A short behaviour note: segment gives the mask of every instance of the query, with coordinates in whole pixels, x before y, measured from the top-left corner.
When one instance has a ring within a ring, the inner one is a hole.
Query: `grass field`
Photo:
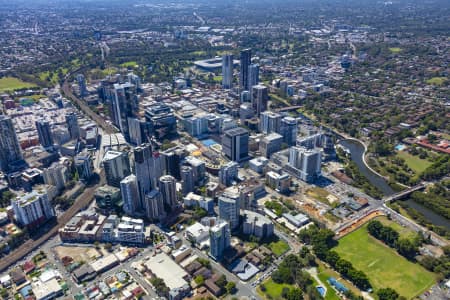
[[[403,49],[398,47],[393,47],[389,48],[390,52],[395,54],[399,53],[403,51]]]
[[[427,80],[426,83],[428,84],[440,86],[447,82],[447,77],[434,77],[432,78]]]
[[[278,300],[285,299],[281,296],[283,288],[288,288],[290,289],[294,286],[287,284],[280,284],[276,283],[271,279],[268,280],[263,283],[267,291],[263,292],[260,288],[259,286],[257,289],[257,293],[264,299],[276,299],[274,300],[280,299]]]
[[[125,62],[120,65],[122,67],[126,68],[130,67],[132,68],[136,68],[138,65],[136,61],[127,61],[129,62]]]
[[[327,198],[327,197],[329,194],[329,192],[322,188],[318,187],[314,187],[307,190],[306,189],[306,194],[311,197],[317,200],[326,204],[330,204]]]
[[[12,91],[27,88],[37,87],[36,86],[35,84],[25,82],[17,78],[11,77],[2,77],[4,78],[0,78],[0,92]]]
[[[381,216],[374,219],[380,221],[383,225],[388,226],[392,228],[398,232],[402,238],[414,238],[416,235],[416,233],[408,228],[406,227],[404,227],[397,223],[388,219],[388,218],[384,216]]]
[[[390,287],[394,289],[401,295],[409,299],[413,298],[426,290],[435,283],[435,275],[427,271],[419,265],[411,262],[396,253],[395,251],[369,235],[366,228],[366,225],[339,240],[339,244],[334,250],[338,252],[342,258],[351,262],[355,268],[360,270],[366,273],[375,290],[385,287]]]
[[[279,257],[280,256],[291,248],[289,246],[285,241],[282,240],[280,240],[276,242],[271,242],[268,246],[275,256]]]
[[[408,166],[416,173],[419,174],[423,172],[426,168],[432,164],[431,162],[425,159],[422,159],[418,157],[420,156],[415,156],[405,151],[399,151],[396,156],[403,158]]]

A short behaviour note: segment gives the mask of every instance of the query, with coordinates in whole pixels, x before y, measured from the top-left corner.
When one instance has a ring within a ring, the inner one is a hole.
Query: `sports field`
[[[339,240],[339,245],[334,250],[338,252],[341,257],[351,262],[355,268],[365,272],[369,279],[375,290],[385,287],[390,287],[396,290],[400,295],[405,296],[408,300],[422,293],[435,283],[435,277],[433,273],[429,272],[417,264],[411,262],[396,253],[395,251],[369,235],[366,228],[367,224]]]
[[[37,86],[33,84],[25,82],[17,78],[11,77],[2,77],[4,78],[0,78],[0,92],[11,91],[27,88],[31,88]]]
[[[276,283],[271,279],[270,279],[266,281],[262,284],[265,286],[265,291],[262,291],[260,285],[257,289],[257,292],[263,300],[264,299],[274,299],[276,300],[281,299],[279,300],[284,299],[282,296],[282,292],[283,288],[287,288],[290,289],[294,286],[287,284],[280,284]]]

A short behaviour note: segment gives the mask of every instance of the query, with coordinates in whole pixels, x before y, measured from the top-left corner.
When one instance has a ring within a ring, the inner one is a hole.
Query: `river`
[[[351,154],[351,158],[355,163],[360,171],[368,180],[371,184],[375,186],[386,196],[394,194],[395,192],[389,185],[386,180],[382,177],[375,173],[367,167],[363,160],[364,150],[364,145],[357,141],[353,140],[345,139],[347,140],[342,140],[338,143],[347,149],[348,149]],[[435,225],[439,226],[443,226],[450,229],[450,220],[447,219],[437,214],[431,210],[416,202],[410,199],[404,201],[405,204],[423,214],[425,218]]]

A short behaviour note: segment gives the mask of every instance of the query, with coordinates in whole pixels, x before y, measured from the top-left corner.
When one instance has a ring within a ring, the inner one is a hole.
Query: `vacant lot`
[[[434,77],[432,78],[427,80],[426,82],[427,84],[436,85],[440,86],[447,82],[448,79],[445,77]]]
[[[423,172],[426,168],[432,164],[431,162],[425,159],[422,159],[418,156],[416,156],[404,151],[399,151],[396,156],[403,158],[410,169],[411,168],[415,173],[419,174]]]
[[[34,84],[25,82],[17,78],[11,77],[2,77],[4,78],[0,78],[0,92],[11,91],[28,88],[37,87]]]
[[[410,299],[420,294],[435,283],[435,276],[417,264],[411,262],[396,253],[395,251],[369,235],[367,231],[367,224],[361,228],[346,236],[339,240],[339,245],[334,249],[339,253],[341,257],[351,262],[355,268],[361,270],[366,273],[375,290],[384,287],[390,287],[394,289],[401,295]]]
[[[61,260],[64,256],[72,257],[73,260],[77,262],[82,262],[80,261],[88,262],[93,260],[93,259],[101,256],[101,254],[98,250],[93,247],[79,247],[73,246],[75,247],[63,246],[59,246],[54,248],[54,251],[59,259]]]

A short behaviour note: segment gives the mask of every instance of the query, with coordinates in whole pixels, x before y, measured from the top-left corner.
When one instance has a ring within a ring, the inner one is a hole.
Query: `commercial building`
[[[129,158],[127,152],[122,152],[109,150],[104,156],[102,161],[105,172],[107,183],[108,185],[116,187],[120,187],[121,180],[131,174]]]
[[[260,84],[252,87],[252,106],[256,116],[259,117],[261,113],[267,110],[268,104],[269,95],[268,94],[268,88],[265,86]]]
[[[13,123],[10,117],[4,115],[0,115],[0,169],[5,172],[12,170],[12,164],[17,162],[23,160],[23,159],[19,143]]]
[[[251,211],[245,210],[243,214],[243,234],[255,236],[259,238],[263,238],[272,236],[274,232],[274,225],[271,220],[260,214]]]
[[[126,214],[133,216],[137,214],[142,212],[142,208],[139,197],[137,180],[135,175],[131,174],[123,179],[120,183],[120,188],[122,197],[123,205],[123,209]]]
[[[125,83],[121,84],[114,84],[114,95],[112,99],[112,112],[112,120],[114,124],[118,127],[127,141],[130,141],[130,134],[128,122],[128,118],[136,118],[138,115],[139,106],[138,108],[138,97],[136,94],[136,88],[133,84],[129,83]]]
[[[184,119],[184,127],[187,133],[192,136],[195,137],[200,137],[207,133],[208,131],[208,120],[202,116],[195,116]]]
[[[231,54],[226,54],[222,56],[222,87],[225,89],[230,89],[232,88],[233,78],[233,65],[234,67],[233,59],[233,55]]]
[[[270,134],[266,136],[260,141],[260,145],[259,149],[261,153],[264,157],[270,158],[271,155],[276,152],[280,150],[281,150],[281,145],[283,141],[283,136],[277,133],[270,133]]]
[[[169,289],[169,300],[181,299],[189,292],[190,288],[188,282],[190,278],[187,272],[182,269],[179,265],[166,254],[162,252],[152,256],[151,256],[149,260],[144,263],[145,267],[155,276],[163,280],[165,284]]]
[[[50,202],[47,192],[40,190],[33,190],[32,192],[20,195],[11,201],[11,203],[17,222],[24,226],[31,227],[35,227],[54,217],[55,216],[55,212]]]
[[[287,220],[293,225],[297,227],[300,227],[309,223],[309,219],[306,215],[299,213],[298,214],[294,216],[288,213],[284,213],[282,216]]]
[[[239,167],[238,163],[234,162],[229,162],[221,167],[219,171],[219,183],[227,187],[231,185],[233,181],[237,180],[238,174],[238,167]]]
[[[193,177],[195,187],[196,186],[202,186],[206,178],[206,163],[202,160],[193,156],[188,156],[184,159],[183,164],[186,164],[190,166],[193,172]]]
[[[50,123],[47,121],[40,120],[35,122],[40,144],[45,148],[48,148],[53,146],[53,138],[51,130]]]
[[[229,248],[230,246],[231,237],[230,228],[227,222],[223,220],[217,220],[216,224],[209,229],[209,253],[211,257],[218,261],[222,260],[223,256],[225,250]]]
[[[78,123],[78,119],[77,115],[73,112],[65,114],[65,118],[68,130],[70,137],[70,139],[75,140],[80,138],[80,131]]]
[[[157,139],[162,141],[165,138],[177,134],[177,120],[170,107],[164,104],[160,104],[149,107],[145,112],[145,118],[149,125],[149,133]]]
[[[229,159],[233,161],[240,162],[248,158],[248,151],[249,133],[246,129],[239,127],[225,131],[222,137],[222,148],[224,153]]]
[[[241,91],[246,90],[247,92],[250,88],[248,84],[249,84],[249,67],[251,63],[251,49],[245,49],[240,52],[240,69],[239,86]]]
[[[287,174],[283,174],[281,175],[272,171],[270,171],[266,173],[266,181],[269,186],[273,189],[281,193],[285,193],[289,192],[289,191],[291,180],[290,176]]]
[[[128,217],[123,216],[115,231],[116,241],[123,243],[136,244],[143,244],[145,240],[144,228],[144,224],[142,219],[135,219]]]
[[[159,190],[162,196],[163,201],[166,205],[172,209],[174,209],[178,204],[177,196],[176,191],[176,181],[174,177],[169,175],[166,175],[159,178]]]
[[[223,220],[229,222],[231,230],[235,230],[239,225],[239,213],[240,209],[239,194],[224,193],[223,195],[218,198],[219,217]]]
[[[185,234],[187,239],[195,243],[199,249],[203,249],[204,247],[209,246],[209,227],[197,222],[192,225],[186,228]]]
[[[257,157],[249,161],[249,168],[254,171],[260,174],[262,174],[264,171],[269,162],[269,161],[266,157],[260,156],[261,157]]]
[[[161,193],[157,190],[152,190],[146,194],[144,200],[144,204],[145,214],[148,219],[153,221],[157,220],[161,220],[165,218],[164,203]]]
[[[211,198],[206,198],[202,196],[190,192],[183,198],[184,204],[184,206],[188,208],[193,207],[199,207],[207,211],[209,215],[214,213],[214,200]]]

